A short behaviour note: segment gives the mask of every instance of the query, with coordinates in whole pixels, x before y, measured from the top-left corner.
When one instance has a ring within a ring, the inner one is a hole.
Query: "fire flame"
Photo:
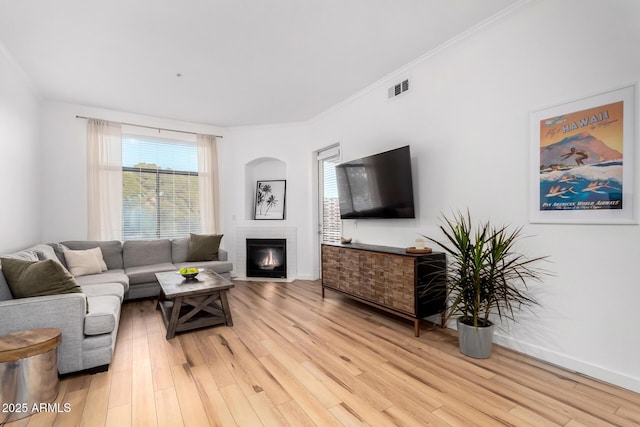
[[[261,264],[261,268],[266,269],[273,269],[279,265],[279,264],[273,256],[272,250],[269,250],[269,254],[263,260]]]

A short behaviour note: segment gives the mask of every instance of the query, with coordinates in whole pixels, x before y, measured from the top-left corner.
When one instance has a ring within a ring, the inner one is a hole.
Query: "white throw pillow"
[[[93,274],[97,274],[107,270],[106,264],[104,261],[102,252],[100,247],[86,250],[64,250],[65,259],[69,270],[73,276],[79,276]]]

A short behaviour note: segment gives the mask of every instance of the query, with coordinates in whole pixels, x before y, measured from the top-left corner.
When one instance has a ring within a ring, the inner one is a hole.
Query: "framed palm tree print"
[[[284,220],[285,208],[286,184],[286,180],[266,180],[257,182],[254,217],[255,220]]]

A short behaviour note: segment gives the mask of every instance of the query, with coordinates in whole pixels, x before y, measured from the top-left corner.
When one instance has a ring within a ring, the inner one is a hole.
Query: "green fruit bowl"
[[[196,268],[183,268],[185,269],[181,269],[177,272],[181,275],[186,279],[193,279],[199,274],[200,270]]]

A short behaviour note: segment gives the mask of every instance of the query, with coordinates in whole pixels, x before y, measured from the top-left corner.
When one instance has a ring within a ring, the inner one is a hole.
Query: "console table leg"
[[[420,333],[420,319],[415,319],[414,322],[414,333],[415,337],[419,337]]]

